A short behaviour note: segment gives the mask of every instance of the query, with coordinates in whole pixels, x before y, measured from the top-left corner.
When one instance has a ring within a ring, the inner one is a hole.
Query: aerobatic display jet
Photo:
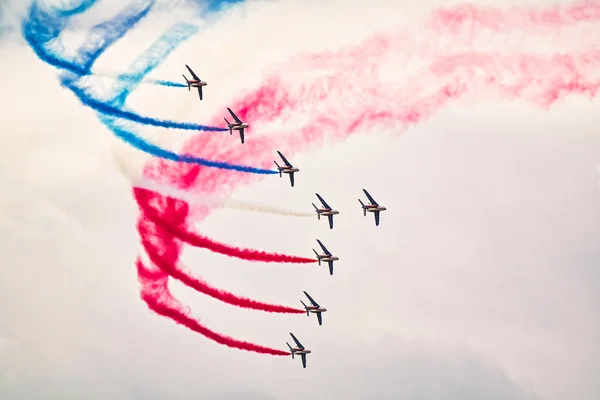
[[[289,174],[290,182],[292,187],[294,187],[294,173],[299,171],[299,169],[295,167],[293,167],[291,163],[287,160],[281,152],[277,151],[277,152],[281,158],[285,165],[281,167],[275,160],[274,162],[278,169],[281,178],[283,173]]]
[[[327,309],[322,307],[317,303],[312,298],[306,291],[303,291],[307,298],[308,298],[312,305],[308,306],[301,300],[301,302],[305,309],[308,317],[310,312],[311,313],[315,313],[317,316],[318,324],[322,326],[322,317],[321,313],[327,311]]]
[[[318,238],[317,241],[324,253],[325,254],[318,254],[313,248],[313,252],[316,254],[319,265],[321,265],[322,260],[323,261],[328,263],[330,275],[333,275],[333,262],[339,260],[338,256],[333,256],[328,250],[322,243]]]
[[[321,215],[327,216],[328,218],[330,229],[333,229],[333,215],[339,214],[339,211],[332,209],[318,193],[315,193],[318,198],[322,204],[324,208],[318,208],[313,202],[312,204],[316,211],[319,221]]]
[[[193,78],[192,80],[188,80],[182,73],[182,75],[186,81],[188,88],[189,91],[191,91],[191,87],[195,87],[199,89],[198,90],[200,100],[203,100],[203,95],[202,88],[203,86],[207,86],[207,82],[203,81],[194,73],[190,67],[186,64],[186,67],[192,76]]]
[[[368,211],[374,213],[375,221],[375,225],[378,226],[380,219],[380,212],[386,210],[386,207],[380,206],[366,190],[362,189],[367,197],[370,203],[366,205],[359,199],[358,199],[361,204],[363,211],[365,217]]]
[[[235,121],[235,123],[231,123],[225,118],[224,118],[227,124],[229,129],[230,135],[233,133],[233,130],[238,130],[240,135],[241,142],[243,145],[244,141],[244,130],[249,127],[249,124],[242,122],[229,107],[227,108],[232,117]]]
[[[290,333],[290,334],[297,346],[297,347],[292,348],[289,343],[286,342],[286,343],[290,350],[293,360],[295,354],[299,354],[300,355],[302,360],[303,368],[306,368],[306,355],[312,352],[310,351],[312,350],[305,349],[305,348],[291,332]]]

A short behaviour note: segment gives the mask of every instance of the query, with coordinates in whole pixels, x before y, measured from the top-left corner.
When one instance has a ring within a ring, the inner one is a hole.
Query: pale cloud
[[[324,267],[253,264],[196,249],[186,249],[182,260],[214,285],[266,301],[298,306],[304,289],[329,309],[320,328],[312,316],[280,316],[235,308],[198,294],[174,281],[171,289],[209,327],[241,339],[284,348],[290,330],[311,350],[306,371],[297,360],[252,354],[222,347],[148,311],[140,296],[133,262],[140,251],[135,227],[137,212],[129,184],[114,164],[115,154],[135,159],[138,167],[148,158],[116,141],[90,111],[58,83],[56,71],[39,61],[24,44],[3,42],[0,51],[0,73],[7,78],[0,99],[1,114],[0,217],[0,397],[10,399],[161,399],[170,398],[237,399],[495,399],[592,399],[597,396],[600,355],[598,340],[600,200],[597,167],[600,162],[599,101],[571,96],[544,111],[522,101],[457,103],[401,135],[379,127],[331,147],[294,155],[292,162],[301,168],[295,189],[276,175],[235,191],[234,198],[310,211],[316,190],[342,212],[331,232],[323,221],[219,210],[198,225],[202,233],[229,243],[308,256],[318,237],[341,258],[331,278]],[[224,18],[181,46],[152,76],[176,80],[186,62],[210,83],[203,105],[188,91],[143,86],[132,98],[132,106],[147,113],[197,121],[210,116],[234,96],[238,87],[252,87],[273,63],[284,61],[295,52],[334,47],[364,39],[372,31],[416,18],[441,1],[405,6],[381,0],[375,4],[353,1],[341,9],[334,0],[304,7],[305,1],[252,2],[231,8]],[[125,67],[169,25],[156,16],[131,33],[135,39],[120,41],[98,65],[111,72]],[[378,229],[357,207],[363,186],[388,208]],[[190,133],[143,130],[163,145],[184,140]],[[230,60],[233,53],[246,58],[247,64]]]

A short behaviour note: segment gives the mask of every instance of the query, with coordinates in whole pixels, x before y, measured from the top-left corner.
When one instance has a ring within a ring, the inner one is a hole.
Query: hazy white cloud
[[[311,350],[306,371],[297,360],[252,354],[222,347],[148,311],[140,298],[133,261],[140,251],[135,227],[137,212],[129,183],[114,164],[115,154],[144,163],[147,157],[115,140],[88,109],[58,83],[56,71],[39,61],[23,43],[4,41],[0,48],[0,72],[6,79],[0,98],[0,147],[0,232],[0,397],[10,399],[161,399],[170,398],[237,399],[517,399],[594,399],[599,391],[600,347],[598,340],[600,197],[597,166],[600,162],[599,101],[572,96],[543,111],[523,101],[456,103],[401,135],[379,127],[337,145],[294,155],[292,162],[301,168],[295,189],[276,175],[235,191],[234,199],[310,211],[316,190],[341,211],[333,232],[321,221],[219,209],[199,225],[200,232],[229,243],[308,256],[319,237],[340,259],[331,278],[324,267],[252,264],[197,249],[186,249],[182,261],[213,284],[259,300],[298,305],[304,289],[328,309],[320,328],[312,316],[279,316],[235,308],[198,294],[174,281],[171,289],[208,327],[238,338],[284,349],[290,330]],[[269,67],[295,53],[357,42],[375,30],[420,20],[428,9],[443,2],[410,3],[348,1],[343,8],[335,0],[312,4],[293,0],[278,2],[251,2],[235,7],[181,47],[152,75],[160,79],[177,79],[185,62],[209,83],[203,104],[187,91],[144,86],[132,96],[132,108],[165,117],[199,122],[227,104],[240,87],[252,88]],[[173,22],[154,15],[101,58],[98,68],[114,72],[124,68]],[[361,214],[357,200],[364,186],[387,208],[379,228]],[[190,133],[145,129],[144,133],[164,146],[189,138]],[[108,15],[119,8],[105,0]],[[23,7],[9,2],[6,9]]]

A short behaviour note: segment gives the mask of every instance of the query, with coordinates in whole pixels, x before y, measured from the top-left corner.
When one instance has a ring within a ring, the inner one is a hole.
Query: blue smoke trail
[[[178,162],[196,164],[204,166],[250,173],[263,174],[275,174],[276,172],[269,170],[225,163],[226,162],[211,161],[189,155],[180,155],[164,149],[143,140],[133,133],[115,126],[112,129],[120,139],[121,138],[131,144],[138,149],[150,154],[156,155],[157,157]]]
[[[164,57],[184,40],[196,32],[197,26],[190,30],[191,25],[179,24],[174,31],[176,38],[163,36],[150,50],[154,50],[154,54],[147,54],[144,61],[138,59],[137,72],[120,77],[125,85],[113,98],[110,104],[89,97],[85,91],[75,84],[79,77],[89,74],[95,60],[112,44],[120,38],[149,12],[155,0],[151,0],[131,6],[110,21],[95,26],[77,55],[77,62],[67,61],[46,48],[46,44],[57,39],[67,24],[67,18],[87,10],[95,4],[97,0],[83,0],[79,5],[69,10],[52,9],[52,13],[42,9],[35,0],[30,7],[28,18],[23,21],[22,26],[23,35],[37,56],[47,63],[71,73],[61,77],[62,84],[67,87],[85,104],[103,114],[100,118],[117,136],[140,150],[161,158],[176,161],[238,171],[262,174],[277,174],[275,171],[213,161],[186,155],[180,155],[161,148],[145,141],[137,135],[116,126],[114,117],[124,118],[135,122],[157,126],[184,129],[226,131],[227,129],[188,123],[180,123],[144,117],[130,111],[121,110],[128,95],[142,82],[145,75],[161,63]],[[166,81],[153,81],[166,86],[183,87],[187,85]],[[215,1],[211,5],[228,3],[228,1]]]
[[[110,21],[96,25],[91,30],[87,37],[85,42],[78,51],[77,56],[78,60],[77,64],[80,65],[89,75],[92,65],[96,60],[108,47],[121,38],[144,17],[148,14],[154,5],[155,0],[139,1],[131,5]]]
[[[50,5],[49,7],[61,18],[69,18],[75,15],[82,13],[86,11],[98,1],[96,0],[83,0],[78,3],[80,4],[70,9],[66,8],[68,7],[63,6],[60,8]]]
[[[176,82],[160,80],[146,80],[145,83],[170,87],[179,87],[183,88],[187,87],[187,84],[184,84]]]
[[[116,94],[108,101],[113,105],[119,107],[123,106],[127,98],[137,87],[143,80],[145,76],[161,64],[168,56],[173,51],[184,41],[196,34],[199,31],[197,26],[184,23],[180,23],[171,27],[148,48],[141,56],[137,57],[128,69],[129,72],[122,74],[118,77],[117,86],[113,90]]]
[[[45,49],[46,44],[57,39],[64,29],[67,23],[67,18],[78,13],[86,11],[95,4],[98,0],[85,0],[77,7],[69,11],[54,10],[53,14],[41,9],[36,0],[31,4],[27,18],[22,22],[22,32],[25,39],[37,56],[43,61],[57,68],[66,70],[78,75],[85,75],[85,69],[72,62],[69,62],[53,54]]]
[[[123,74],[127,79],[120,80],[113,90],[112,99],[108,101],[114,105],[123,106],[127,98],[148,73],[158,66],[183,41],[198,32],[196,26],[181,23],[173,26],[133,62],[127,73]],[[197,164],[209,167],[234,170],[244,172],[262,174],[276,174],[277,172],[263,169],[243,166],[208,160],[192,156],[177,154],[144,141],[135,134],[118,126],[115,119],[109,115],[104,114],[99,116],[102,122],[120,138],[129,143],[133,144],[136,148],[164,159],[180,162]]]
[[[94,99],[86,94],[84,89],[77,86],[73,81],[71,77],[66,76],[61,79],[62,85],[70,89],[78,98],[82,103],[101,113],[120,118],[123,118],[133,122],[160,127],[186,130],[203,131],[216,131],[218,132],[229,131],[225,128],[213,127],[192,123],[177,122],[147,117],[112,106],[102,101]]]
[[[29,17],[23,25],[23,33],[25,38],[35,52],[41,59],[54,66],[72,72],[72,76],[63,77],[62,84],[73,91],[82,103],[100,112],[131,120],[143,124],[177,129],[226,132],[227,128],[211,127],[198,124],[177,122],[141,116],[129,111],[123,111],[105,104],[88,96],[85,92],[74,84],[76,78],[89,74],[91,67],[98,56],[136,24],[149,12],[155,0],[148,0],[131,6],[110,21],[95,26],[78,53],[79,62],[69,62],[53,54],[45,48],[44,44],[56,39],[65,28],[67,20],[59,17],[59,12],[55,10],[54,15],[42,9],[36,1],[30,7]],[[96,0],[87,0],[74,10],[85,11],[95,4]],[[71,15],[75,12],[70,10]]]

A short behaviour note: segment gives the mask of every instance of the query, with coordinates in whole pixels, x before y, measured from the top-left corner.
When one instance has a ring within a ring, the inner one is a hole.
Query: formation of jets
[[[377,203],[367,190],[362,189],[369,202],[368,204],[364,204],[362,200],[358,199],[363,211],[363,215],[366,216],[368,212],[373,213],[375,221],[375,225],[379,227],[380,219],[380,213],[387,208]],[[321,195],[315,193],[322,206],[320,209],[313,202],[312,204],[320,221],[322,215],[327,217],[330,229],[334,226],[333,216],[339,214],[339,211],[334,209],[325,201]],[[234,121],[233,124],[224,118],[231,136],[234,130],[239,132],[241,142],[243,145],[245,138],[245,129],[249,129],[249,124],[244,122],[228,107],[226,107]],[[276,151],[283,162],[282,166],[275,161],[274,162],[281,178],[285,174],[289,175],[291,187],[294,187],[295,179],[294,174],[300,170],[293,166],[281,152]],[[324,254],[320,254],[313,249],[319,265],[324,261],[328,264],[330,275],[333,275],[333,262],[340,260],[330,252],[318,238],[317,241]],[[308,316],[312,313],[316,314],[318,324],[322,326],[322,313],[328,310],[320,306],[305,290],[304,292],[311,305],[306,305],[301,299],[301,302]],[[183,75],[189,90],[193,87],[197,88],[200,100],[203,100],[203,94],[202,87],[207,86],[207,82],[201,80],[188,65],[185,65],[193,79],[189,80]],[[293,360],[296,354],[301,356],[303,368],[306,368],[306,355],[311,353],[311,350],[306,349],[290,331],[290,334],[297,347],[293,347],[286,343],[290,351]]]
[[[233,130],[239,131],[241,142],[243,145],[244,141],[244,135],[245,129],[249,128],[249,124],[241,121],[231,109],[227,107],[228,111],[235,122],[231,123],[225,118],[224,118],[228,128],[231,136],[233,134]],[[201,80],[186,63],[186,67],[191,75],[193,79],[189,79],[184,75],[182,75],[186,82],[189,92],[193,86],[194,87],[197,88],[200,100],[203,100],[203,94],[202,87],[208,85],[208,83]]]

